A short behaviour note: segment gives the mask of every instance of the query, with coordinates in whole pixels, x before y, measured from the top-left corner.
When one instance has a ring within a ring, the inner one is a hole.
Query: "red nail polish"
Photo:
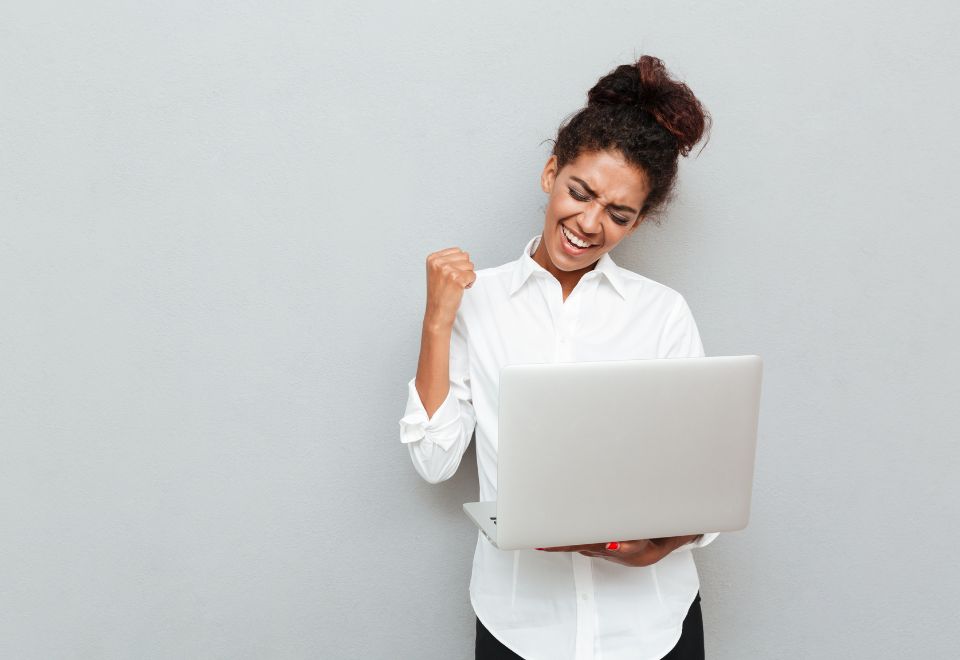
[[[611,550],[619,550],[620,544],[619,542],[610,542],[606,544],[606,549]]]
[[[537,550],[545,550],[545,548],[534,548]]]

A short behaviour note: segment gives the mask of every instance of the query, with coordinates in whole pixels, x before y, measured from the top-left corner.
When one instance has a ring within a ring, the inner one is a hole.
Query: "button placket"
[[[582,300],[582,287],[581,290],[572,292],[559,310],[559,319],[557,325],[557,347],[558,361],[568,362],[574,360],[573,339],[578,324]]]
[[[573,568],[575,589],[577,593],[577,623],[575,660],[594,660],[595,622],[595,604],[593,598],[592,564],[589,558],[578,553],[571,554]]]
[[[561,362],[565,360],[564,356],[565,342],[561,340],[565,337],[562,329],[564,312],[562,302],[562,290],[559,282],[554,277],[542,278],[537,282],[541,287],[541,291],[547,303],[553,325],[555,341],[553,362]]]

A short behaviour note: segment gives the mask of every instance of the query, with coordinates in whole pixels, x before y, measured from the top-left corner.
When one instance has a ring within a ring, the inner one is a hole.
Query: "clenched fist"
[[[451,247],[429,254],[426,260],[427,280],[427,297],[425,317],[430,323],[452,327],[458,309],[465,289],[471,287],[476,278],[474,265],[469,259],[469,254],[458,247]]]

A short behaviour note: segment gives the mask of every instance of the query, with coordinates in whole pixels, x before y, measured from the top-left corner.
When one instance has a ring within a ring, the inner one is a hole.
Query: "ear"
[[[543,170],[541,177],[541,186],[543,191],[547,193],[551,193],[558,172],[557,165],[558,160],[556,155],[551,155],[548,159]]]

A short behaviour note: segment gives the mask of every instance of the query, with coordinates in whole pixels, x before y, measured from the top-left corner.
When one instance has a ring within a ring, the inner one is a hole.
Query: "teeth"
[[[569,239],[571,243],[578,247],[584,248],[592,245],[588,243],[584,243],[567,231],[565,227],[561,226],[561,228],[565,236]]]

